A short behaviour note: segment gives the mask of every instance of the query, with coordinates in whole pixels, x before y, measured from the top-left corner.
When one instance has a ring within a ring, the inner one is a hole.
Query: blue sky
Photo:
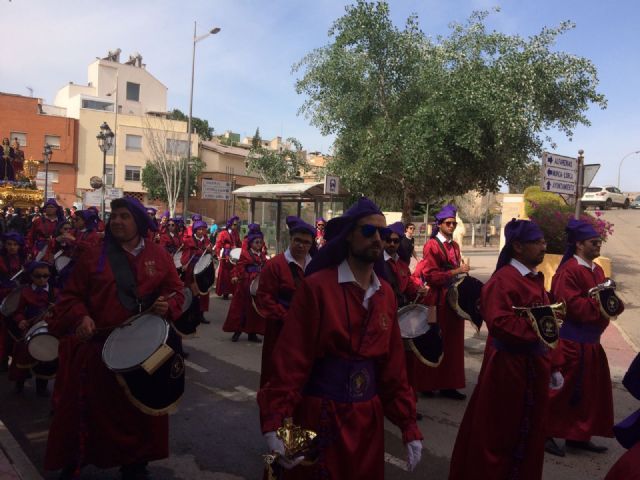
[[[332,139],[321,136],[298,111],[303,99],[295,93],[291,66],[312,49],[327,44],[327,30],[350,2],[337,0],[136,0],[116,0],[90,3],[80,0],[0,0],[3,40],[0,44],[0,91],[28,95],[27,86],[34,88],[34,95],[51,102],[57,90],[69,81],[86,82],[86,68],[90,62],[116,48],[122,48],[124,58],[136,51],[141,53],[149,71],[169,88],[169,106],[188,112],[192,32],[194,19],[198,21],[199,34],[214,26],[221,26],[222,32],[197,44],[194,115],[208,119],[218,133],[228,130],[251,136],[259,125],[263,137],[294,136],[309,150],[329,151]],[[401,26],[409,13],[418,13],[422,30],[429,35],[447,34],[450,21],[464,21],[473,10],[500,7],[502,12],[490,16],[489,26],[503,32],[525,36],[537,33],[544,26],[554,26],[564,20],[572,20],[578,27],[560,38],[557,48],[592,60],[599,70],[600,90],[608,98],[608,109],[592,108],[588,114],[593,126],[576,128],[573,141],[556,135],[557,153],[572,156],[581,148],[585,150],[585,163],[601,163],[602,167],[594,184],[616,184],[619,162],[627,154],[640,149],[640,96],[637,91],[640,80],[640,41],[637,34],[640,17],[640,2],[629,0],[607,2],[592,0],[539,0],[534,2],[519,0],[391,0],[390,5],[394,21]],[[630,191],[640,191],[640,153],[627,157],[622,168],[621,188]]]

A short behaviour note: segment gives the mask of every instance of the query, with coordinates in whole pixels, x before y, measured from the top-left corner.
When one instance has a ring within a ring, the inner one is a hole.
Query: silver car
[[[634,200],[631,202],[630,207],[636,209],[640,209],[640,195],[637,195]]]

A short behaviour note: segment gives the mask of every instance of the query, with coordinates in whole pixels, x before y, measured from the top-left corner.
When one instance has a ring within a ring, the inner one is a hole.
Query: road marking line
[[[208,371],[209,370],[205,368],[187,360],[185,360],[184,363],[187,366],[201,373],[207,373]]]
[[[640,352],[640,349],[630,337],[617,322],[614,321],[610,324],[614,325],[628,345],[637,353]]]
[[[254,398],[257,396],[257,392],[243,386],[236,386],[235,389],[249,397]]]
[[[240,402],[244,402],[250,400],[245,393],[237,391],[227,391],[214,387],[194,381],[193,383],[212,393],[216,395],[232,401]]]
[[[384,458],[385,462],[386,462],[399,468],[405,471],[408,471],[407,464],[405,460],[402,460],[386,452],[385,451]]]

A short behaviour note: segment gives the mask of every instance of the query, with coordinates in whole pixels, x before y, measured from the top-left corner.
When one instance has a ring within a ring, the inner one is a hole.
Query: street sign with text
[[[577,172],[578,164],[577,158],[575,158],[559,155],[553,153],[545,152],[543,155],[543,159],[542,163],[544,167],[549,167],[557,169],[569,170],[570,171]]]
[[[553,167],[544,167],[544,178],[551,180],[558,180],[564,182],[573,183],[577,183],[577,177],[576,173],[570,170],[566,170]]]
[[[571,195],[575,195],[576,189],[576,184],[557,180],[543,179],[542,190],[557,193]]]
[[[231,200],[231,182],[208,179],[202,179],[202,185],[201,198],[209,200]]]
[[[548,152],[544,152],[541,159],[541,184],[542,190],[550,192],[568,195],[575,195],[578,178],[578,159]]]

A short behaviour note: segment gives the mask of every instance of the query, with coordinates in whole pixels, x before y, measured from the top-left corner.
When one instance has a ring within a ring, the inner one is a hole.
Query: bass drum
[[[58,348],[59,342],[57,337],[49,333],[47,322],[43,320],[34,324],[26,333],[25,340],[29,354],[35,359],[41,362],[52,362],[58,358]]]
[[[199,295],[207,295],[215,283],[215,266],[213,256],[209,253],[203,254],[195,265],[193,270],[194,278],[198,291]]]
[[[469,275],[465,275],[456,281],[447,291],[447,301],[450,306],[460,318],[470,321],[477,331],[482,327],[483,319],[480,310],[480,299],[483,282]]]
[[[174,329],[181,337],[186,338],[193,337],[197,332],[197,328],[200,323],[201,317],[199,309],[199,302],[197,298],[194,302],[192,290],[185,287],[183,291],[185,299],[182,309],[182,314],[178,319],[174,321],[172,325]]]

